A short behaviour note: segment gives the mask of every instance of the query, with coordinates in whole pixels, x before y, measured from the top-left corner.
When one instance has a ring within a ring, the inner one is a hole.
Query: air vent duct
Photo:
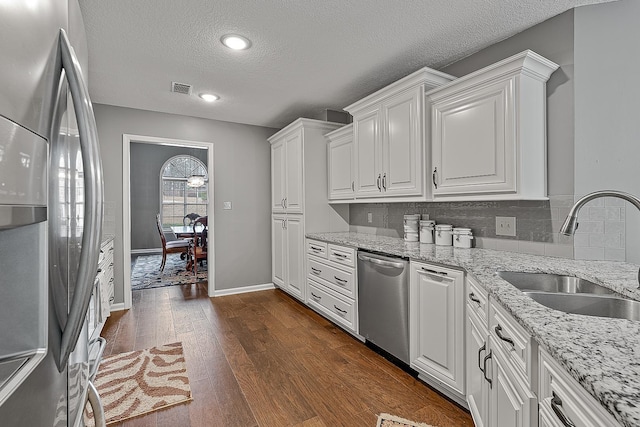
[[[192,86],[188,84],[180,83],[176,82],[172,82],[171,91],[177,93],[185,94],[187,95],[191,95],[192,91]]]

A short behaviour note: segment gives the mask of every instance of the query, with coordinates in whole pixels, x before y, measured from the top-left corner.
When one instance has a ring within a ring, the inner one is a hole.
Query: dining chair
[[[193,271],[194,275],[197,275],[197,268],[198,264],[207,259],[207,252],[208,216],[200,217],[193,222],[193,238],[189,250],[187,269],[189,271]],[[199,235],[196,229],[198,225],[204,226]]]
[[[157,228],[161,239],[163,252],[162,257],[162,262],[160,267],[160,271],[163,272],[166,262],[167,254],[178,253],[188,253],[190,245],[190,241],[181,239],[171,241],[167,241],[166,237],[163,230],[161,221],[160,214],[156,214],[156,220]]]

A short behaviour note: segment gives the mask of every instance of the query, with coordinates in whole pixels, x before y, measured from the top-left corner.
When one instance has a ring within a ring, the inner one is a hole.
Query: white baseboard
[[[248,286],[234,288],[214,291],[214,297],[238,294],[252,292],[267,290],[274,289],[275,287],[273,283],[267,283],[263,284]]]
[[[162,248],[153,248],[149,249],[132,249],[131,252],[132,255],[145,255],[150,254],[148,255],[155,254],[162,254]]]
[[[124,303],[117,303],[115,304],[111,304],[110,308],[110,312],[126,310],[125,309]]]

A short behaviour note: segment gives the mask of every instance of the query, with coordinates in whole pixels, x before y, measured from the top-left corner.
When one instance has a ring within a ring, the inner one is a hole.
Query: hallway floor
[[[378,413],[384,412],[440,427],[474,426],[470,415],[317,314],[277,289],[208,299],[206,287],[200,284],[133,291],[133,309],[112,313],[102,333],[108,341],[104,356],[182,341],[194,400],[190,403],[176,406],[117,424],[123,426],[213,427],[354,426],[375,427]]]

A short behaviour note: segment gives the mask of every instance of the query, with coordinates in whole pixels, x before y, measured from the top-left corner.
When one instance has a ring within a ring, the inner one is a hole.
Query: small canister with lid
[[[473,238],[472,232],[470,228],[453,228],[453,246],[459,248],[471,248],[471,241]]]
[[[404,217],[404,240],[406,241],[415,242],[419,241],[419,228],[420,214],[405,214]]]
[[[435,226],[435,241],[436,245],[445,246],[452,246],[453,240],[452,229],[453,229],[452,225],[443,224],[439,224]]]
[[[427,243],[434,244],[434,236],[435,220],[420,220],[420,243]]]

